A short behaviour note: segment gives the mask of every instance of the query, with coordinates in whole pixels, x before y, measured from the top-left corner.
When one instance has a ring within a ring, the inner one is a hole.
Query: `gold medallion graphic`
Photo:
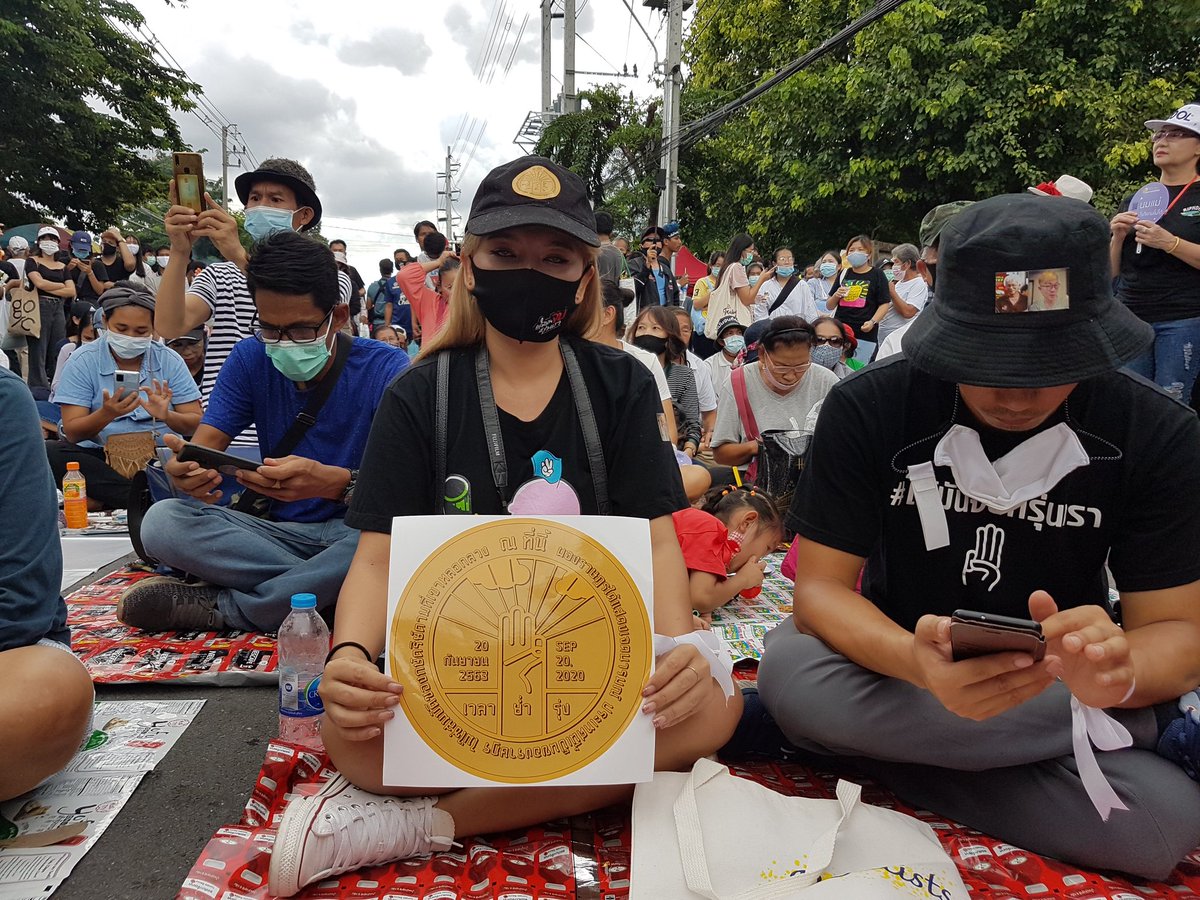
[[[517,194],[537,200],[547,200],[558,196],[561,191],[561,185],[556,175],[544,166],[537,165],[525,170],[516,176],[512,183],[512,189]]]
[[[463,771],[488,780],[519,785],[565,777],[597,759],[615,743],[638,712],[652,660],[652,635],[642,595],[625,567],[597,540],[570,526],[548,520],[511,518],[473,527],[440,545],[417,569],[403,591],[390,624],[391,676],[405,687],[399,702],[413,728],[440,757]]]

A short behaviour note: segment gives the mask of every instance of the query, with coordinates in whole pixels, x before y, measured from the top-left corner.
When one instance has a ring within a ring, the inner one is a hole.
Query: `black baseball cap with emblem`
[[[594,247],[601,243],[595,229],[595,215],[587,196],[584,184],[578,175],[546,158],[532,155],[522,157],[493,169],[482,181],[475,195],[466,227],[467,233],[479,236],[486,235],[514,227],[536,225],[558,229]]]

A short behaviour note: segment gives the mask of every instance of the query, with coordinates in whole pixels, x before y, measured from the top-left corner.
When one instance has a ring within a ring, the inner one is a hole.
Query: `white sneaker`
[[[377,795],[355,787],[343,775],[336,775],[313,796],[295,798],[290,801],[280,822],[269,868],[269,888],[273,896],[291,897],[308,884],[366,866],[375,865],[447,849],[453,845],[453,820],[449,813],[435,807],[435,797],[402,798]]]

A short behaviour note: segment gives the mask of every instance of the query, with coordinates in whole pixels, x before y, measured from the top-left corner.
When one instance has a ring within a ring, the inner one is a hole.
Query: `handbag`
[[[39,296],[35,289],[25,287],[26,282],[23,280],[10,289],[8,296],[10,307],[8,334],[21,337],[40,338],[41,326]]]
[[[727,767],[700,758],[689,773],[658,772],[650,782],[637,785],[633,801],[630,900],[756,900],[800,896],[821,900],[897,900],[910,897],[937,900],[966,900],[968,893],[953,863],[928,825],[898,812],[860,803],[861,786],[839,780],[835,801],[784,796],[748,780],[731,775]]]
[[[135,473],[142,471],[156,455],[156,436],[154,431],[142,431],[113,434],[105,441],[104,448],[107,465],[123,477],[131,480]]]
[[[709,301],[707,309],[707,318],[704,331],[706,337],[716,341],[719,322],[728,317],[735,317],[744,330],[751,324],[752,315],[750,308],[743,304],[732,288],[727,278],[722,278],[720,282],[709,294]]]

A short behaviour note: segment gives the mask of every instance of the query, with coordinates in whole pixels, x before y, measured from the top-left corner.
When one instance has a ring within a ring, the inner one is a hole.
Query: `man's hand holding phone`
[[[207,237],[211,240],[223,258],[236,264],[244,270],[248,260],[245,250],[241,244],[237,221],[234,217],[221,208],[208,193],[204,193],[205,210],[199,214],[192,235],[193,239]]]
[[[950,636],[951,618],[943,616],[925,615],[917,622],[912,647],[914,666],[920,684],[936,696],[947,709],[962,717],[982,721],[1011,709],[1038,695],[1054,681],[1054,675],[1048,670],[1047,661],[1035,662],[1029,653],[1006,651],[955,661]]]
[[[170,460],[164,464],[164,469],[171,478],[177,488],[193,498],[209,504],[216,503],[222,496],[222,492],[218,489],[222,481],[222,474],[214,469],[205,468],[195,462],[180,462],[177,457],[184,447],[185,441],[175,434],[165,434],[162,441],[174,454]]]
[[[176,179],[172,178],[169,183],[169,199],[170,205],[164,217],[164,226],[172,251],[191,254],[193,242],[193,230],[198,220],[198,214],[189,207],[181,205],[179,201]]]
[[[1125,633],[1104,608],[1094,605],[1077,607],[1061,611],[1046,591],[1035,591],[1029,598],[1031,616],[1040,623],[1048,645],[1047,658],[1050,672],[1064,682],[1076,698],[1085,705],[1101,708],[1116,706],[1126,700],[1134,684],[1134,674],[1130,646]]]

